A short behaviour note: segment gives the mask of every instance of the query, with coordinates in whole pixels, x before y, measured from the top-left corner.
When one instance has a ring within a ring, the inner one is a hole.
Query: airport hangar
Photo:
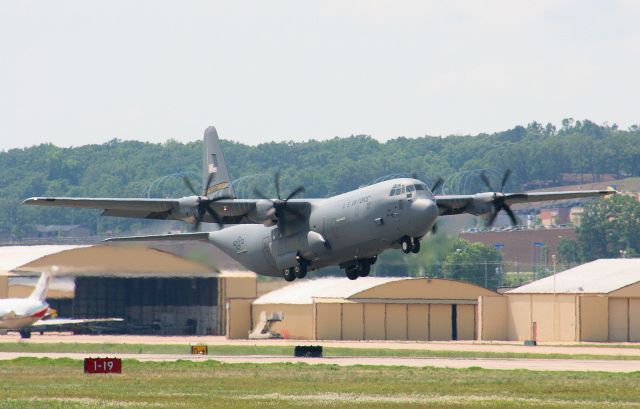
[[[184,245],[172,245],[168,251],[160,244],[154,247],[113,245],[79,246],[72,245],[8,246],[0,247],[0,298],[29,296],[37,275],[45,271],[56,277],[51,283],[47,301],[60,317],[87,318],[119,317],[125,319],[126,327],[117,330],[140,334],[175,335],[222,335],[226,333],[226,314],[225,307],[227,298],[242,299],[256,299],[256,277],[254,273],[239,271],[239,266],[222,252],[205,244],[191,243]],[[32,277],[28,282],[25,276]]]
[[[479,323],[478,340],[501,340],[520,341],[525,340],[583,342],[640,342],[640,259],[622,259],[599,259],[513,289],[500,296],[484,296],[479,299],[478,318]]]
[[[258,329],[264,324],[261,320],[275,313],[282,316],[282,321],[273,323],[271,330],[287,338],[317,340],[472,340],[476,339],[476,305],[480,296],[499,296],[494,292],[466,282],[433,278],[401,278],[366,277],[353,280],[342,278],[325,278],[301,281],[263,295],[253,301],[229,299],[228,338],[245,338],[252,327]]]
[[[316,340],[463,340],[547,341],[640,342],[640,259],[605,259],[594,261],[500,294],[468,283],[434,278],[392,278],[370,277],[353,281],[343,278],[327,278],[303,280],[279,289],[282,280],[261,282],[274,291],[260,290],[254,273],[238,271],[239,267],[210,245],[203,249],[182,248],[173,244],[170,252],[160,247],[99,245],[95,246],[28,246],[0,247],[0,298],[27,295],[31,289],[21,283],[16,275],[32,275],[55,270],[54,275],[75,277],[75,290],[52,288],[49,301],[64,316],[95,318],[106,317],[124,317],[129,323],[128,332],[167,335],[226,335],[231,338],[246,338],[253,329],[261,326],[261,314],[283,313],[282,321],[274,323],[271,329],[288,338]],[[221,271],[203,259],[202,251],[218,261]]]
[[[228,338],[246,338],[251,327],[259,328],[263,318],[275,313],[283,313],[282,321],[272,323],[272,331],[293,339],[332,340],[459,340],[565,342],[640,342],[640,259],[600,259],[533,282],[501,294],[464,282],[431,278],[368,278],[352,281],[341,278],[332,278],[302,281],[263,295],[252,302],[245,300],[229,300]]]

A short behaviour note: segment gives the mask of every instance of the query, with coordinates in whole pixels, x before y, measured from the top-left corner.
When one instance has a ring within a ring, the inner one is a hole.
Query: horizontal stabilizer
[[[206,232],[196,232],[194,233],[181,233],[171,234],[157,235],[137,236],[123,237],[111,238],[104,240],[107,242],[132,242],[155,241],[194,241],[192,240],[201,241],[208,241],[210,233]]]

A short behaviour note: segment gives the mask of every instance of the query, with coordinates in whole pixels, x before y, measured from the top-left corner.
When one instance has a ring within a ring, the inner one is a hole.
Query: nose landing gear
[[[420,242],[418,238],[411,238],[407,236],[406,236],[402,238],[401,242],[401,246],[402,250],[405,254],[412,253],[417,254],[420,250]]]

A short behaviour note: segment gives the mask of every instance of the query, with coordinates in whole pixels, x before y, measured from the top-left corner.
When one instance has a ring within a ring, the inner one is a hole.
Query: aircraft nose
[[[420,237],[429,232],[435,223],[438,213],[438,209],[436,203],[432,200],[425,198],[419,198],[413,202],[410,208],[410,227],[412,231],[409,233],[414,237]]]

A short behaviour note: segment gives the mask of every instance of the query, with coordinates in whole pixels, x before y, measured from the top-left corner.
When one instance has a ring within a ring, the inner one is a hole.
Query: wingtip
[[[39,202],[52,202],[56,200],[55,198],[47,197],[31,197],[22,201],[22,204],[29,205],[33,204],[37,204]]]

